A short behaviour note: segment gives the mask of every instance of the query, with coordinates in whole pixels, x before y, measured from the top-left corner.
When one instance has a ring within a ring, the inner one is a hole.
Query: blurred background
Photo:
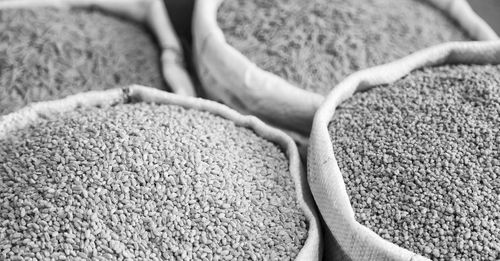
[[[496,33],[500,35],[500,0],[468,0],[473,9],[484,19],[488,22],[491,27],[496,31]]]
[[[164,0],[173,24],[179,36],[185,44],[191,45],[192,36],[190,32],[192,11],[194,4],[194,0]],[[500,35],[500,0],[468,0],[473,9],[484,19],[488,22],[491,27]]]

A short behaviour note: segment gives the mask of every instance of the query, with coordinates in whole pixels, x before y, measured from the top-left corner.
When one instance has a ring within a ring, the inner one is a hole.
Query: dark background
[[[184,44],[190,45],[192,39],[191,30],[191,17],[194,4],[194,0],[164,0],[166,4],[170,18],[175,29],[181,39],[183,40]],[[500,0],[467,0],[477,13],[490,24],[490,25],[500,36]]]
[[[468,0],[468,1],[472,7],[482,18],[488,22],[491,27],[495,30],[498,35],[500,35],[500,0]]]
[[[179,37],[185,42],[191,44],[192,39],[191,30],[191,18],[195,0],[164,0],[169,15],[172,23]]]

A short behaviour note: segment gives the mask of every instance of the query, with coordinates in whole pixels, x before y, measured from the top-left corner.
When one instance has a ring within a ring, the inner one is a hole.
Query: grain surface
[[[212,114],[170,105],[135,104],[99,109],[78,110],[26,129],[0,142],[0,259],[17,260],[30,257],[79,260],[83,259],[106,260],[293,260],[308,236],[305,218],[296,200],[295,186],[288,168],[288,159],[277,145],[258,136],[249,129],[238,127],[232,122]]]
[[[327,94],[336,84],[355,71],[395,60],[418,50],[440,43],[470,39],[455,23],[442,12],[422,0],[400,0],[396,1],[380,0],[318,0],[312,1],[290,0],[224,0],[217,15],[219,25],[223,31],[229,44],[241,52],[260,67],[282,77],[298,87],[322,94]]]
[[[421,69],[388,86],[381,86],[356,94],[339,107],[329,127],[334,152],[345,181],[347,190],[357,221],[371,229],[384,238],[398,245],[435,260],[499,260],[500,254],[500,66],[456,65]]]
[[[96,11],[82,10],[59,10],[48,8],[38,8],[22,10],[0,10],[0,115],[12,112],[32,102],[62,98],[68,95],[91,90],[105,89],[132,84],[139,84],[164,89],[165,85],[161,74],[160,51],[154,39],[147,29],[141,25]]]

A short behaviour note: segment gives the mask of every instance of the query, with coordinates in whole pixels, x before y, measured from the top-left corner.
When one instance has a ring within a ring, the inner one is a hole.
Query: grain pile
[[[0,115],[12,112],[31,102],[56,99],[72,94],[93,89],[105,89],[123,85],[140,84],[158,88],[165,88],[161,72],[160,51],[152,36],[144,26],[95,11],[83,10],[66,11],[47,8],[38,8],[31,10],[0,10]]]
[[[311,1],[289,0],[257,0],[253,1],[237,0],[225,0],[219,9],[217,16],[219,25],[223,31],[229,44],[241,52],[260,67],[282,77],[298,87],[325,95],[340,81],[349,74],[358,70],[389,62],[426,47],[447,41],[462,40],[470,40],[463,31],[445,14],[422,0],[403,0],[399,1],[377,0],[319,0]]]
[[[22,257],[52,257],[56,259],[138,260],[293,260],[307,237],[305,218],[297,203],[294,184],[290,175],[287,158],[278,146],[258,136],[251,130],[237,126],[232,122],[212,114],[170,105],[135,104],[96,109],[78,110],[21,131],[7,140],[0,140],[0,259],[18,260]]]
[[[436,260],[499,260],[500,254],[500,66],[456,65],[429,68],[414,72],[389,86],[379,87],[355,95],[339,107],[329,127],[334,152],[343,175],[349,197],[355,212],[356,220],[368,227],[384,238],[402,247]]]

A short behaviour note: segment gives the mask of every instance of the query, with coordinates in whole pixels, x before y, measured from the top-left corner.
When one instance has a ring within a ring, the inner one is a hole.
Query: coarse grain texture
[[[20,257],[47,257],[76,259],[131,260],[293,260],[307,237],[306,220],[296,200],[295,187],[289,171],[287,158],[277,145],[258,136],[249,129],[238,127],[232,122],[212,114],[170,105],[141,104],[123,105],[101,109],[95,108],[71,112],[23,130],[0,142],[0,259],[14,259]]]
[[[10,113],[31,102],[56,99],[69,95],[90,90],[104,89],[131,84],[139,84],[164,89],[165,85],[161,74],[160,51],[153,37],[146,28],[141,25],[96,11],[76,9],[72,10],[58,10],[50,8],[37,8],[18,10],[0,10],[0,115]]]
[[[389,62],[429,46],[449,41],[471,39],[444,13],[422,0],[403,0],[399,1],[377,0],[320,0],[310,1],[288,0],[258,0],[254,1],[236,0],[225,0],[218,11],[218,22],[226,37],[228,43],[234,47],[263,69],[282,77],[298,87],[325,95],[339,82],[348,75],[358,70]]]
[[[435,260],[499,260],[500,254],[500,66],[455,65],[421,69],[388,86],[379,86],[362,93],[358,93],[340,105],[329,127],[336,159],[343,175],[349,197],[355,213],[356,220],[391,242]]]

